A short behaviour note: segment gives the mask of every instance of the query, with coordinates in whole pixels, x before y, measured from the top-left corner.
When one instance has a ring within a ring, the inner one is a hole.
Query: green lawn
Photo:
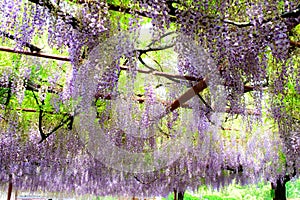
[[[201,199],[206,200],[239,200],[243,199],[252,200],[272,200],[271,193],[271,189],[270,184],[262,183],[257,183],[259,184],[254,184],[243,186],[236,184],[232,184],[218,191],[206,186],[203,186],[199,188],[198,192],[192,193],[186,192],[184,199],[187,200],[197,200]],[[300,200],[300,179],[290,182],[286,184],[287,189],[287,196],[289,200]],[[170,194],[165,200],[173,200],[174,198],[173,194]]]

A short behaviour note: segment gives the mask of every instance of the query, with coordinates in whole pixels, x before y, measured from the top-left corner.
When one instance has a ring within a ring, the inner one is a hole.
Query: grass
[[[184,198],[186,200],[197,200],[201,199],[206,200],[259,200],[272,200],[271,191],[271,187],[269,183],[262,183],[261,183],[242,186],[238,184],[232,184],[226,187],[219,190],[215,190],[210,187],[205,186],[201,186],[197,192],[195,193],[190,192],[186,192]],[[300,179],[296,179],[296,180],[288,182],[286,185],[287,191],[287,198],[290,200],[300,200]],[[174,200],[174,194],[170,194],[165,200]]]

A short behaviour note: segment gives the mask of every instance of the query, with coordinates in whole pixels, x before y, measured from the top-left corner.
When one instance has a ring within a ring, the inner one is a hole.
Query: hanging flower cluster
[[[291,55],[289,31],[300,22],[300,15],[290,10],[297,8],[294,2],[286,1],[282,5],[270,0],[255,3],[251,2],[231,4],[225,1],[215,3],[207,0],[183,1],[135,0],[129,3],[114,4],[109,1],[94,1],[2,0],[0,4],[0,34],[5,44],[14,46],[15,50],[29,49],[32,53],[42,53],[36,38],[43,42],[46,37],[49,46],[69,55],[71,66],[48,69],[41,60],[14,58],[13,66],[1,68],[0,81],[1,106],[0,121],[0,184],[9,182],[12,175],[14,185],[21,190],[61,192],[80,194],[136,196],[162,196],[174,191],[196,190],[199,185],[208,184],[219,187],[230,183],[234,178],[244,184],[262,179],[274,182],[280,177],[299,174],[300,156],[299,115],[291,111],[293,97],[299,98],[299,68]],[[277,124],[278,130],[259,128],[269,124],[260,121],[258,126],[247,113],[249,107],[253,107],[256,118],[262,119],[265,86],[270,87],[270,113]],[[226,134],[221,121],[227,111],[230,119],[235,113],[244,115],[242,129],[247,130],[237,134]],[[151,44],[144,49],[137,49],[138,31],[145,18],[150,18],[152,26]],[[163,66],[153,54],[167,49],[172,51],[176,65],[168,67],[166,71],[173,71],[181,75],[171,75],[163,70]],[[174,45],[165,46],[167,29],[175,30]],[[157,69],[146,64],[145,57],[152,59]],[[249,106],[245,93],[251,91],[253,99]],[[35,102],[34,106],[23,113],[28,102]],[[155,75],[164,76],[168,81],[163,81]],[[142,79],[143,83],[138,92],[136,88]],[[140,72],[148,74],[147,78],[139,76]],[[161,99],[158,90],[166,96]],[[288,11],[284,15],[281,10]]]

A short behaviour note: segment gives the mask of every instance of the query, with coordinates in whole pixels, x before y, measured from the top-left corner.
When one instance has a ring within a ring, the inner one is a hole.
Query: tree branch
[[[226,170],[230,171],[234,173],[242,173],[243,171],[243,167],[240,163],[237,168],[232,167],[228,165],[227,165],[224,167],[222,167],[222,170]]]
[[[238,22],[227,19],[224,19],[223,22],[228,24],[236,26],[240,28],[252,26],[254,25],[250,22]]]
[[[300,13],[300,3],[297,8],[291,11],[283,13],[281,16],[282,18],[286,18],[295,17],[293,18],[299,17]]]
[[[41,136],[41,140],[38,142],[39,144],[43,142],[45,140],[60,128],[68,122],[73,123],[73,116],[69,115],[69,117],[68,118],[64,120],[64,118],[69,114],[65,113],[61,121],[57,126],[53,128],[53,130],[46,134],[44,132],[42,127],[43,113],[44,111],[42,106],[44,106],[45,105],[44,100],[41,100],[42,105],[40,105],[36,95],[35,95],[34,91],[32,91],[34,98],[36,102],[39,107],[39,121],[38,128]],[[72,124],[70,124],[69,123],[68,128],[72,127]],[[32,110],[29,111],[32,112]]]
[[[143,65],[149,69],[150,69],[149,74],[151,74],[155,75],[155,73],[162,73],[164,72],[160,72],[146,64],[141,57],[140,55],[138,58],[138,59]],[[179,82],[179,81],[174,78],[167,76],[163,76],[166,78],[174,82],[180,83]],[[164,75],[166,75],[165,72]],[[159,74],[156,75],[159,76]]]
[[[66,114],[61,121],[57,126],[53,128],[53,130],[49,132],[49,133],[45,135],[45,138],[43,138],[38,142],[41,143],[55,132],[64,125],[68,123],[69,122],[73,122],[73,116],[70,115],[67,119],[64,120],[64,117],[68,114]],[[69,126],[67,127],[70,129],[69,127],[71,126],[72,128],[72,125],[67,125]]]
[[[38,128],[42,139],[40,140],[42,140],[46,139],[46,135],[43,130],[42,125],[43,113],[43,109],[42,107],[43,105],[44,107],[44,102],[42,99],[41,104],[42,102],[42,106],[39,103],[39,102],[36,96],[34,91],[32,91],[34,98],[39,108],[39,121]]]
[[[49,0],[28,0],[31,2],[37,4],[41,6],[44,6],[49,9],[50,13],[52,13],[59,16],[64,20],[66,24],[70,24],[74,29],[79,29],[79,24],[80,24],[79,20],[75,18],[75,17],[68,13],[65,13],[61,10],[60,10],[59,6],[53,3]]]
[[[9,103],[12,95],[11,86],[12,88],[12,83],[13,82],[9,81],[8,86],[7,96],[6,101],[4,104],[6,106],[8,106]]]
[[[156,70],[145,63],[141,57],[142,56],[138,56],[138,60],[147,68],[152,71],[156,71]]]
[[[141,11],[133,10],[128,8],[124,8],[120,6],[109,4],[108,9],[111,10],[119,12],[124,12],[128,14],[136,13],[137,14],[141,16],[151,18],[151,13],[145,11]],[[271,21],[276,20],[280,18],[296,18],[300,16],[300,4],[297,8],[289,12],[285,12],[279,16],[277,16],[273,18],[263,19],[262,23],[267,23]],[[169,9],[169,13],[171,22],[176,22],[177,19],[175,15],[179,15],[181,11],[178,9],[173,7],[171,3],[179,3],[175,1],[169,1],[168,3]],[[240,28],[248,27],[250,26],[254,26],[254,24],[250,22],[239,22],[233,21],[229,19],[221,19],[222,22],[236,26]],[[210,16],[202,16],[205,18],[214,18],[216,17]],[[196,13],[200,11],[194,10],[192,11]]]
[[[263,19],[262,23],[269,23],[267,22],[278,20],[280,18],[296,18],[300,16],[300,4],[297,8],[289,12],[286,12],[280,15],[273,18]],[[254,26],[254,24],[250,22],[236,22],[228,19],[224,19],[223,22],[229,24],[236,26],[240,28],[252,26]]]
[[[12,48],[0,46],[0,51],[4,51],[6,52],[22,54],[26,55],[39,57],[52,59],[57,60],[65,61],[69,61],[71,60],[67,57],[55,55],[53,55],[42,53],[35,53],[27,51],[22,51],[16,50]],[[196,81],[199,80],[194,77],[190,76],[186,76],[176,75],[168,73],[156,71],[150,71],[139,69],[138,68],[137,72],[147,74],[151,74],[168,78],[174,78],[184,80]],[[125,66],[121,66],[120,69],[123,70],[127,71],[131,70],[129,68]]]
[[[158,76],[162,76],[162,77],[179,79],[183,80],[198,81],[198,83],[187,91],[187,92],[182,95],[167,107],[166,111],[168,113],[173,111],[180,107],[180,104],[182,104],[186,102],[194,96],[205,89],[207,86],[204,79],[197,79],[194,77],[190,76],[186,76],[176,75],[158,71],[137,69],[137,72],[142,73],[148,74],[152,74]],[[22,51],[17,51],[11,48],[4,47],[0,47],[0,51],[5,51],[14,53],[18,53],[27,55],[34,56],[49,58],[53,59],[66,61],[70,61],[70,59],[66,57],[56,56],[57,55],[52,55]],[[253,91],[254,87],[252,86],[244,86],[244,93],[251,91]],[[101,93],[98,93],[94,95],[96,99],[104,95]],[[119,69],[128,71],[130,70],[128,67],[122,66]],[[108,98],[112,98],[110,97],[108,96]],[[156,48],[159,49],[161,48]]]
[[[149,182],[145,182],[140,179],[136,176],[134,176],[135,180],[137,180],[139,183],[148,185],[149,184],[150,184],[156,181],[157,180],[159,180],[157,178],[150,181]]]
[[[169,105],[166,110],[166,113],[172,112],[173,111],[180,107],[183,104],[189,100],[197,94],[202,91],[206,88],[207,88],[206,79],[201,79],[198,83],[189,89],[183,94]]]
[[[48,54],[35,52],[19,50],[15,50],[14,48],[4,47],[5,46],[0,46],[0,51],[15,53],[26,55],[39,57],[52,59],[64,61],[69,61],[71,60],[67,57],[60,56],[56,55],[52,55]]]
[[[296,41],[290,40],[290,45],[293,46],[300,48],[300,41]]]
[[[36,46],[26,42],[24,43],[25,47],[29,48],[31,52],[35,52],[37,53],[41,52],[42,49]],[[1,31],[0,30],[0,35],[1,35],[12,40],[17,41],[21,41],[21,39],[20,38],[16,38],[16,37],[8,33]]]
[[[27,112],[31,113],[29,112],[34,113],[38,112],[38,111],[32,108],[16,108],[17,111]],[[44,113],[51,114],[59,114],[54,112],[54,111],[44,111]]]
[[[167,45],[162,47],[153,47],[155,48],[150,47],[146,49],[136,49],[135,51],[139,52],[141,56],[143,54],[144,54],[148,52],[156,51],[165,50],[171,48],[175,46],[175,44],[169,44],[171,45]]]
[[[157,42],[168,36],[177,33],[175,31],[171,31],[171,32],[166,33],[161,36],[159,36],[161,37],[157,39],[152,41],[148,46],[147,44],[147,48],[149,48]]]
[[[64,12],[60,10],[58,5],[51,3],[51,1],[47,0],[29,0],[30,2],[35,3],[42,6],[46,6],[52,13],[59,13],[59,15],[66,23],[71,25],[74,29],[78,29],[80,24],[78,19],[75,18],[75,17],[68,13],[64,13]],[[107,3],[107,9],[111,11],[113,11],[125,13],[132,15],[132,14],[136,14],[143,17],[152,18],[152,13],[144,10],[135,10],[131,8],[126,8],[119,5],[116,5],[111,3]],[[285,12],[279,16],[277,16],[273,18],[264,19],[261,23],[265,23],[281,18],[296,18],[300,16],[300,4],[297,8],[291,11],[287,12]],[[169,12],[168,13],[170,17],[170,21],[172,22],[176,22],[177,18],[175,15],[180,15],[181,10],[173,7],[171,3],[179,3],[175,1],[170,1],[168,2],[167,3],[169,8]],[[254,26],[254,24],[250,22],[236,22],[229,19],[221,19],[222,22],[236,26],[240,28],[251,26]],[[76,2],[79,3],[90,3],[85,1],[80,0]],[[202,16],[205,18],[214,18],[216,17],[210,16]],[[192,11],[196,13],[200,11],[196,10]],[[91,3],[94,1],[90,1]]]

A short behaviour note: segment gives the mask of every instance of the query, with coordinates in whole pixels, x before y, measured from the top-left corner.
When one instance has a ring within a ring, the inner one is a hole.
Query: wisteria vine
[[[2,51],[22,53],[11,58],[10,66],[1,65],[0,78],[0,126],[0,179],[1,187],[6,187],[5,183],[11,182],[20,190],[75,193],[80,194],[138,196],[164,196],[172,192],[183,192],[188,189],[196,190],[199,185],[208,184],[218,187],[229,184],[234,178],[244,184],[262,179],[273,183],[286,182],[299,175],[300,163],[299,87],[300,80],[298,51],[299,43],[291,33],[300,22],[300,10],[295,1],[285,1],[281,4],[270,0],[255,3],[247,2],[234,4],[224,1],[213,3],[209,1],[144,1],[136,0],[129,3],[115,3],[99,1],[2,0],[0,4],[0,31]],[[75,125],[82,122],[77,116],[91,106],[91,101],[96,106],[93,115],[106,136],[114,145],[132,152],[141,152],[160,148],[164,142],[176,139],[184,132],[191,132],[192,147],[171,163],[161,169],[142,173],[118,170],[108,166],[92,156],[87,142],[90,136],[85,132],[94,122],[85,123],[82,129]],[[214,120],[214,112],[227,113],[223,124],[237,114],[242,115],[241,133],[228,136],[223,125]],[[214,89],[220,93],[214,83],[220,82],[225,86],[226,110],[219,110],[212,98]],[[140,30],[146,23],[151,24],[151,43],[137,47]],[[134,137],[134,133],[152,126],[154,116],[160,115],[165,110],[149,138]],[[197,46],[203,47],[215,63],[217,68],[206,66],[198,67],[210,60],[197,51]],[[121,31],[130,33],[106,46],[98,47]],[[184,35],[194,42],[174,46],[174,37]],[[42,59],[25,57],[20,54],[32,55],[61,60],[48,62]],[[219,80],[213,79],[208,82],[207,69],[221,76]],[[49,56],[51,50],[70,57]],[[136,95],[136,86],[144,79],[142,86]],[[33,108],[22,108],[31,101]],[[249,104],[253,109],[254,116],[249,114]],[[262,122],[266,115],[273,120]],[[263,129],[264,125],[277,128]],[[93,74],[95,68],[102,73]],[[253,102],[249,103],[248,91]],[[175,60],[174,65],[166,59]],[[216,130],[208,129],[213,124]],[[72,64],[61,64],[69,60]],[[188,91],[194,91],[193,95],[189,95]],[[148,75],[141,78],[142,73]]]

